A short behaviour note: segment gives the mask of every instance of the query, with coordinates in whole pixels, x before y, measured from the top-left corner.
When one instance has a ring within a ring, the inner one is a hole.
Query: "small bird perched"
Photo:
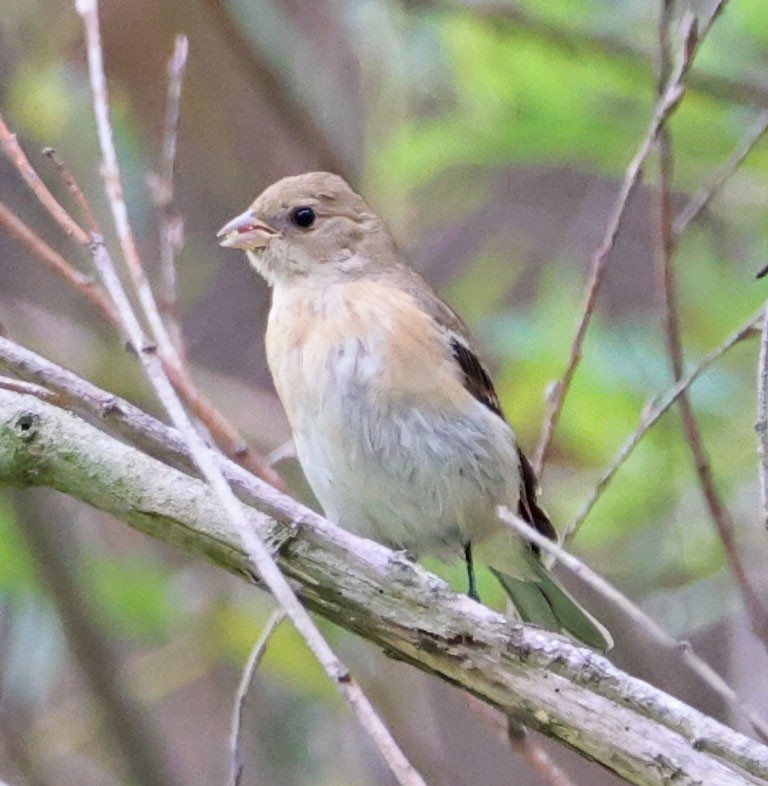
[[[488,565],[504,587],[522,619],[556,630],[564,630],[592,647],[605,650],[612,645],[611,635],[551,577],[537,549],[500,523],[494,511],[498,505],[508,505],[543,534],[556,541],[557,532],[538,503],[535,474],[504,417],[492,383],[470,341],[467,327],[418,274],[404,263],[384,223],[340,176],[318,172],[283,179],[266,189],[247,210],[220,229],[221,246],[245,250],[251,264],[274,290],[266,335],[267,358],[279,396],[287,414],[301,466],[327,517],[346,529],[394,548],[451,558],[463,554],[467,562],[470,595],[477,600],[472,557]]]

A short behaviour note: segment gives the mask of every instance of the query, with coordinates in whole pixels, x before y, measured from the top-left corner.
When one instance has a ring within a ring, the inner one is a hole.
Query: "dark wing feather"
[[[464,342],[454,336],[450,341],[452,352],[463,372],[465,388],[479,401],[500,417],[504,417],[491,379],[477,356]],[[518,506],[518,515],[533,526],[541,534],[553,540],[557,540],[556,530],[547,515],[537,503],[538,485],[533,468],[524,453],[518,448],[520,464],[520,492]],[[534,546],[534,551],[538,552],[538,548]]]
[[[478,358],[467,345],[454,336],[450,340],[450,344],[453,355],[461,368],[464,376],[464,386],[475,398],[486,406],[493,412],[503,418],[500,402],[496,393],[491,379]]]
[[[533,526],[539,533],[552,540],[557,542],[557,531],[546,513],[537,503],[538,489],[538,483],[533,468],[524,453],[518,447],[518,454],[520,459],[521,475],[520,497],[518,504],[518,515]]]

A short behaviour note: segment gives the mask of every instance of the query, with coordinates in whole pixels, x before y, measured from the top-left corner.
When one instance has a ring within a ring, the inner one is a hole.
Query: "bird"
[[[467,564],[468,594],[478,601],[474,560],[486,564],[507,592],[520,620],[571,636],[594,649],[606,651],[613,645],[609,632],[556,581],[541,550],[499,522],[496,506],[507,505],[545,537],[557,542],[557,531],[539,503],[536,476],[504,415],[492,381],[463,321],[405,260],[381,217],[339,176],[325,171],[286,177],[265,189],[245,211],[224,225],[218,234],[221,246],[244,251],[251,265],[273,290],[264,343],[273,382],[288,419],[302,471],[327,518],[351,532],[413,555],[430,554],[447,561],[463,557]]]

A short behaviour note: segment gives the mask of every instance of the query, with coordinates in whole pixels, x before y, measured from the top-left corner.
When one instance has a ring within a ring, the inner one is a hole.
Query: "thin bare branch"
[[[695,653],[690,643],[676,640],[662,629],[659,625],[613,585],[559,545],[541,535],[523,520],[507,508],[501,507],[496,512],[503,523],[548,553],[552,554],[564,567],[617,608],[638,627],[643,629],[662,648],[679,653],[683,663],[704,682],[739,715],[748,721],[763,740],[768,742],[768,721],[742,700],[714,669]]]
[[[64,208],[53,195],[37,174],[17,140],[16,135],[11,133],[0,114],[0,141],[6,155],[12,163],[41,203],[68,236],[72,237],[80,245],[86,246],[89,241],[88,235]]]
[[[73,173],[64,163],[59,156],[55,149],[48,147],[43,150],[44,153],[54,165],[59,175],[72,195],[80,210],[89,232],[92,234],[103,234],[96,218],[92,211],[83,191]]]
[[[209,399],[201,393],[187,372],[186,367],[164,362],[163,366],[175,389],[189,408],[208,430],[213,439],[225,453],[243,466],[276,488],[285,491],[286,485],[279,473],[273,468],[268,460],[246,442],[235,427]]]
[[[590,277],[581,318],[572,344],[568,362],[564,374],[551,389],[547,403],[547,412],[533,460],[534,470],[540,475],[566,395],[581,358],[583,342],[594,310],[598,292],[604,275],[606,263],[622,225],[628,202],[641,180],[643,165],[661,130],[682,99],[686,89],[684,81],[692,65],[696,52],[726,5],[727,0],[719,0],[704,23],[698,27],[696,17],[688,12],[684,16],[679,30],[680,48],[679,61],[660,90],[649,127],[635,155],[626,170],[624,180],[600,246],[593,256]]]
[[[114,323],[116,317],[114,309],[101,288],[93,281],[92,277],[86,276],[79,272],[0,200],[0,224],[9,236],[21,242],[52,271],[63,279],[95,307],[108,322]]]
[[[50,390],[34,383],[0,375],[0,388],[2,389],[35,396],[40,399],[60,406],[62,403],[62,397]]]
[[[186,366],[183,334],[179,318],[177,292],[176,258],[184,243],[184,221],[173,208],[174,198],[174,177],[182,85],[188,54],[188,38],[179,34],[175,39],[174,50],[168,62],[168,81],[162,150],[159,171],[149,179],[152,196],[158,210],[160,243],[158,290],[159,306],[174,347],[181,360],[181,365]]]
[[[76,0],[77,9],[83,19],[86,35],[88,61],[97,133],[102,156],[101,172],[107,198],[121,250],[133,287],[161,354],[170,361],[175,361],[175,354],[162,321],[139,255],[127,210],[109,115],[109,95],[103,67],[103,57],[97,11],[97,0]],[[118,306],[118,313],[126,329],[131,333],[136,333],[125,321],[126,312]]]
[[[171,202],[173,198],[173,181],[175,166],[182,86],[188,57],[189,43],[186,35],[178,34],[174,42],[174,49],[167,66],[168,80],[161,164],[159,175],[163,183],[168,184],[169,188],[165,191],[167,203]]]
[[[158,343],[158,349],[164,368],[190,408],[208,428],[213,438],[227,453],[247,468],[278,488],[286,488],[281,477],[258,452],[254,451],[241,437],[234,426],[199,392],[178,355],[161,319],[139,257],[128,219],[127,210],[123,196],[116,156],[111,139],[108,112],[103,102],[108,100],[106,79],[97,80],[93,88],[100,101],[94,102],[100,139],[107,146],[103,174],[116,228],[136,292]],[[0,116],[0,139],[4,140],[11,159],[33,189],[39,183],[43,194],[50,194],[24,156],[13,135],[8,131]],[[100,229],[75,177],[57,158],[53,157],[54,163],[83,210],[89,224]],[[78,235],[78,241],[89,247],[92,257],[100,246],[99,257],[108,263],[109,256],[104,246],[101,231],[93,233],[93,243],[87,234]],[[119,319],[114,309],[110,305],[112,323],[120,327]],[[97,56],[101,66],[100,49]],[[49,203],[40,198],[47,208]],[[59,204],[59,210],[68,215]]]
[[[757,331],[763,316],[762,310],[753,316],[742,326],[731,334],[717,347],[704,357],[696,367],[667,391],[655,404],[644,409],[639,426],[620,448],[611,463],[602,474],[592,493],[574,519],[565,530],[566,543],[571,540],[585,520],[609,483],[639,443],[645,434],[669,409],[688,388],[711,366],[743,339]]]
[[[163,365],[179,393],[192,411],[205,425],[216,442],[226,453],[252,472],[278,488],[285,489],[283,480],[266,459],[248,445],[231,422],[224,417],[197,388],[172,345],[168,342],[170,352],[161,353]],[[91,280],[78,272],[5,206],[0,203],[0,225],[4,226],[10,235],[25,243],[30,250],[53,271],[95,305],[109,322],[120,329],[117,313],[109,300]],[[0,137],[11,160],[46,208],[55,200],[32,167],[17,142],[15,136],[9,132],[0,115]],[[81,209],[88,224],[93,230],[95,245],[103,244],[102,233],[85,196],[75,176],[63,163],[55,152],[48,148],[46,152]],[[83,233],[75,239],[84,240],[84,246],[90,247],[91,237]],[[58,209],[74,223],[61,205]]]
[[[229,782],[230,786],[239,786],[241,780],[243,769],[240,752],[240,739],[246,698],[250,689],[255,674],[266,651],[269,641],[276,630],[285,617],[285,612],[279,608],[272,612],[261,634],[255,644],[244,667],[238,687],[231,725],[229,741],[230,749],[230,775]]]
[[[690,65],[696,47],[690,45],[695,25],[693,17],[686,17],[681,33],[682,43],[682,54],[655,106],[647,131],[628,166],[601,243],[593,256],[585,300],[577,330],[571,346],[569,358],[563,375],[552,388],[547,400],[547,412],[543,423],[539,441],[532,462],[536,472],[540,475],[557,424],[564,400],[582,356],[583,343],[594,311],[598,293],[603,280],[606,264],[622,225],[630,198],[640,183],[644,164],[663,125],[678,105],[685,92],[684,77]]]
[[[517,723],[509,723],[507,737],[512,750],[523,758],[548,786],[575,786],[574,782],[567,775],[554,761],[541,744],[533,740],[524,725]]]
[[[744,161],[768,131],[768,110],[760,113],[744,138],[718,171],[711,183],[697,191],[687,204],[680,212],[675,219],[673,229],[675,235],[680,235],[708,206],[714,197],[719,193],[730,178]]]
[[[145,339],[139,323],[102,244],[94,244],[94,260],[107,290],[115,301],[120,318],[134,346],[140,349],[139,356],[147,377],[166,411],[188,445],[196,463],[242,541],[252,569],[265,583],[304,639],[332,682],[347,701],[359,721],[402,786],[425,786],[425,782],[405,756],[347,668],[336,656],[295,594],[264,543],[250,526],[240,505],[219,469],[213,452],[195,430],[152,348]],[[122,251],[144,314],[158,343],[169,357],[174,357],[173,348],[158,312],[138,255],[125,204],[110,120],[106,79],[104,73],[97,0],[76,0],[76,6],[84,24],[97,130],[103,159],[102,174]]]
[[[722,544],[731,571],[744,603],[751,628],[764,645],[768,647],[768,613],[754,588],[741,559],[736,541],[734,522],[715,485],[710,463],[687,391],[683,391],[678,399],[686,441],[690,449],[703,495]],[[670,135],[666,125],[660,129],[657,141],[659,153],[658,219],[658,238],[655,245],[663,292],[667,349],[674,380],[678,381],[684,374],[685,362],[681,333],[674,261],[676,250],[676,238],[672,224],[672,185],[673,155]],[[674,0],[662,0],[659,28],[659,91],[663,91],[671,66],[669,34],[674,7]],[[710,26],[722,8],[722,3],[713,13],[709,21]]]
[[[763,314],[757,377],[757,419],[755,427],[758,436],[759,476],[762,506],[763,525],[768,529],[768,304],[766,304]]]

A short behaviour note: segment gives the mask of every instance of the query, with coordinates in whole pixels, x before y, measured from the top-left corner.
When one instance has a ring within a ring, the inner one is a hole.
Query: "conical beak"
[[[256,218],[252,212],[248,210],[235,218],[222,227],[217,234],[220,239],[220,246],[245,250],[255,250],[265,248],[272,238],[280,234],[277,230]]]

